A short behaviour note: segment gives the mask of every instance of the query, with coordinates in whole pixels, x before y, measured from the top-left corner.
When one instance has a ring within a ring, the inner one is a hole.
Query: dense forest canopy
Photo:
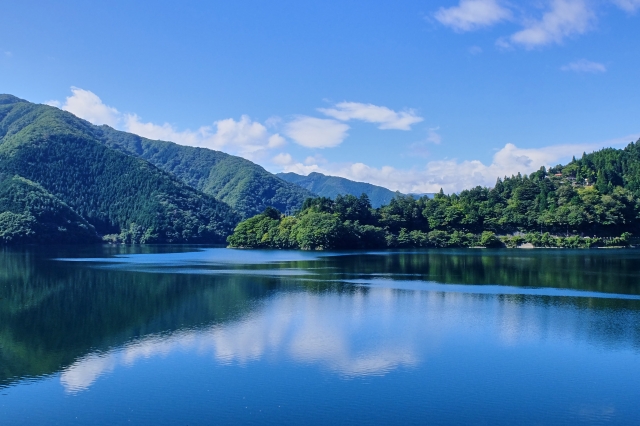
[[[298,210],[306,198],[315,194],[293,183],[287,182],[268,172],[262,167],[243,158],[208,149],[180,145],[170,142],[151,140],[132,134],[115,130],[105,125],[96,128],[99,140],[109,147],[145,160],[176,177],[186,184],[229,205],[244,219],[258,214],[268,206],[274,207],[284,212]]]
[[[65,205],[91,225],[101,235],[107,235],[113,241],[142,243],[167,242],[223,242],[241,218],[228,205],[187,185],[175,177],[144,160],[107,147],[101,140],[100,128],[59,109],[43,105],[35,105],[7,95],[0,97],[0,172],[9,177],[22,176]],[[49,238],[36,233],[32,240],[36,242],[46,242]]]
[[[100,241],[93,226],[81,217],[66,204],[35,183],[18,176],[9,177],[0,174],[0,244],[42,242],[71,243],[93,241]]]
[[[526,242],[539,246],[586,247],[604,245],[627,245],[632,234],[637,233],[640,222],[640,141],[629,144],[624,150],[606,149],[574,159],[567,165],[541,169],[529,175],[518,175],[497,180],[495,188],[476,187],[451,196],[441,192],[432,199],[397,195],[388,205],[374,209],[366,196],[338,196],[334,200],[324,197],[307,200],[301,211],[292,216],[284,216],[272,209],[240,224],[228,241],[232,247],[253,247],[323,249],[389,247],[447,247],[516,245]]]

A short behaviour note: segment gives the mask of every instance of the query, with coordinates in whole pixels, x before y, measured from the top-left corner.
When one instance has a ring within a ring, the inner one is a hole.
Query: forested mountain
[[[291,173],[278,173],[276,176],[307,189],[311,192],[323,197],[335,198],[339,195],[353,195],[358,197],[363,193],[367,195],[373,207],[376,208],[389,203],[394,197],[396,193],[386,188],[368,183],[354,181],[336,176],[328,176],[314,171],[307,176]]]
[[[222,242],[239,220],[238,215],[226,204],[189,186],[170,174],[141,159],[110,148],[105,143],[102,129],[57,108],[29,103],[9,95],[0,95],[0,173],[10,176],[18,175],[40,185],[42,189],[65,204],[94,227],[100,235],[113,234],[113,239],[128,242]]]
[[[315,195],[297,185],[285,181],[268,172],[260,166],[245,159],[217,151],[180,145],[170,142],[154,141],[132,134],[118,131],[106,126],[100,126],[101,140],[108,146],[126,153],[137,156],[174,175],[187,184],[228,204],[244,218],[250,217],[261,212],[268,206],[272,206],[284,212],[294,211],[299,209],[305,199]]]
[[[0,244],[14,243],[48,242],[67,243],[99,241],[99,238],[93,226],[91,225],[63,202],[38,185],[19,176],[9,177],[0,175]]]
[[[627,245],[631,236],[640,232],[640,140],[621,150],[606,149],[574,159],[569,164],[540,170],[528,176],[519,175],[497,180],[494,189],[478,187],[453,195],[438,194],[432,199],[397,195],[388,205],[373,210],[367,197],[341,196],[335,199],[319,198],[306,201],[303,210],[295,216],[283,216],[271,209],[239,225],[228,241],[234,247],[288,247],[310,249],[389,247],[447,247],[515,245],[527,242],[537,246],[585,247],[605,245]]]
[[[239,225],[229,241],[232,246],[244,247],[337,248],[366,247],[438,247],[532,243],[539,246],[566,246],[579,247],[628,243],[631,235],[640,233],[640,140],[621,150],[605,149],[551,168],[497,180],[494,188],[477,187],[457,194],[418,198],[396,194],[388,203],[375,207],[393,192],[380,187],[317,174],[303,177],[287,174],[286,179],[308,181],[313,192],[363,194],[312,198],[312,192],[285,181],[246,160],[215,151],[150,140],[102,126],[93,125],[57,108],[33,104],[9,95],[0,95],[0,243],[95,241],[97,234],[108,240],[135,243],[170,242],[222,243],[241,219],[265,211]],[[378,198],[373,204],[367,192]]]

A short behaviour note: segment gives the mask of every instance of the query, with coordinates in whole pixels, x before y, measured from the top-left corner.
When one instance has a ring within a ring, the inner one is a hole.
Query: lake
[[[131,424],[173,425],[400,424],[546,425],[581,424],[640,424],[640,250],[429,250],[362,252],[247,251],[187,246],[98,246],[82,247],[0,249],[0,425],[108,425]]]

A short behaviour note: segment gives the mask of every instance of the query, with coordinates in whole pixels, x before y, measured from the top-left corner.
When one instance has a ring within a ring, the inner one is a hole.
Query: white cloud
[[[436,144],[440,144],[442,140],[442,139],[441,135],[437,133],[437,130],[439,130],[439,126],[434,128],[429,128],[428,131],[427,142],[430,142]]]
[[[436,20],[458,32],[472,31],[480,28],[494,25],[503,21],[510,21],[522,26],[520,30],[508,36],[499,38],[495,43],[499,48],[506,49],[519,46],[529,49],[552,44],[560,44],[568,37],[585,34],[594,28],[599,14],[603,12],[602,3],[610,3],[629,13],[635,13],[640,7],[640,0],[611,0],[606,2],[597,2],[593,0],[542,0],[534,2],[530,2],[535,9],[541,6],[547,7],[541,17],[533,18],[526,3],[515,4],[500,0],[460,0],[459,5],[447,8],[442,7],[433,14]],[[473,46],[468,50],[472,54],[482,53],[482,49],[477,46]]]
[[[4,51],[4,55],[7,57],[12,57],[13,55],[14,54],[10,51]]]
[[[171,141],[182,145],[193,146],[225,151],[253,159],[261,158],[268,149],[281,147],[287,143],[280,134],[270,134],[265,126],[252,120],[245,114],[237,121],[232,118],[216,121],[213,126],[203,126],[196,130],[177,131],[173,126],[167,123],[162,125],[142,122],[138,116],[134,114],[125,116],[124,130],[151,139]]]
[[[300,116],[285,125],[285,134],[302,146],[310,148],[325,148],[338,146],[348,135],[349,126],[332,119],[322,119],[305,116]]]
[[[199,144],[201,140],[210,136],[211,128],[207,126],[201,128],[196,131],[177,131],[170,123],[165,123],[161,125],[148,122],[143,122],[140,117],[135,114],[128,114],[124,116],[124,125],[122,128],[127,131],[149,139],[170,141],[184,145],[190,145],[195,146]]]
[[[498,0],[461,0],[457,6],[446,8],[440,8],[434,15],[435,19],[444,25],[461,32],[475,30],[484,27],[490,26],[511,18],[511,14],[510,10],[502,6]]]
[[[48,101],[48,105],[55,106],[72,113],[77,116],[98,125],[105,124],[149,139],[170,141],[183,145],[201,147],[219,150],[238,155],[251,159],[259,159],[264,157],[269,150],[282,147],[286,144],[285,138],[276,133],[270,133],[263,124],[251,120],[249,116],[243,114],[238,121],[232,118],[215,121],[212,125],[202,126],[196,130],[178,130],[170,123],[158,124],[143,121],[137,114],[122,114],[115,108],[105,105],[99,97],[90,91],[72,87],[72,95],[66,98],[65,103],[61,105],[60,101]],[[278,119],[272,118],[270,124],[276,123]]]
[[[76,87],[71,87],[72,95],[66,98],[65,102],[60,108],[92,123],[97,125],[106,124],[113,127],[117,126],[121,119],[121,113],[116,109],[105,105],[99,97],[90,91],[81,89]],[[55,100],[48,103],[53,106],[58,106],[61,104]]]
[[[530,20],[525,22],[523,29],[515,33],[509,37],[508,41],[503,40],[499,40],[498,44],[514,44],[523,46],[529,49],[554,43],[559,44],[567,37],[575,35],[583,34],[592,28],[596,17],[595,13],[590,6],[587,0],[552,0],[550,9],[538,20]]]
[[[566,71],[580,72],[597,73],[603,73],[607,71],[606,66],[600,63],[589,61],[585,59],[582,59],[577,61],[570,63],[561,67],[561,70]]]
[[[325,157],[320,154],[314,154],[316,155],[305,157],[307,158],[303,161],[306,165],[319,164],[326,164],[329,162],[328,161]]]
[[[407,110],[399,112],[394,111],[386,107],[354,102],[342,102],[337,104],[332,108],[319,108],[318,110],[326,115],[342,121],[348,121],[353,119],[378,124],[380,129],[410,130],[412,125],[424,120],[412,110]]]
[[[277,148],[286,145],[286,141],[283,137],[278,134],[274,134],[269,137],[267,147],[270,148]]]
[[[415,193],[436,192],[443,188],[445,192],[452,193],[480,185],[490,187],[494,185],[497,178],[522,173],[530,173],[537,170],[542,166],[551,166],[568,159],[573,155],[579,156],[584,152],[588,152],[607,146],[625,144],[640,137],[638,134],[603,143],[589,144],[572,144],[552,146],[534,149],[523,149],[509,143],[494,154],[492,162],[488,165],[476,160],[444,160],[428,162],[424,168],[417,169],[398,169],[388,166],[378,168],[359,163],[306,164],[293,161],[281,165],[285,171],[306,175],[311,172],[318,172],[363,182],[367,182],[405,193]]]
[[[639,7],[640,9],[640,0],[612,0],[613,3],[622,9],[628,12],[635,12]]]
[[[285,166],[290,164],[294,162],[293,158],[290,154],[286,153],[279,153],[279,154],[272,158],[272,162],[277,165],[281,166]]]

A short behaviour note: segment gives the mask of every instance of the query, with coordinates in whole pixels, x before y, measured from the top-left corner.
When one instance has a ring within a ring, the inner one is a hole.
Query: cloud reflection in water
[[[61,382],[67,392],[73,393],[87,389],[101,376],[121,366],[132,366],[141,360],[153,357],[165,357],[180,351],[201,356],[210,355],[218,365],[245,365],[252,362],[292,362],[318,366],[346,378],[388,374],[395,369],[417,367],[428,360],[429,355],[448,350],[449,345],[477,347],[491,341],[493,345],[505,348],[536,343],[541,345],[553,340],[567,343],[581,341],[599,345],[627,346],[634,338],[633,323],[638,313],[628,312],[629,318],[618,317],[615,322],[620,326],[611,336],[593,335],[593,330],[602,330],[603,324],[612,322],[606,311],[595,312],[567,302],[570,298],[556,298],[554,302],[542,301],[535,296],[480,294],[453,292],[402,290],[379,287],[351,291],[318,293],[295,291],[278,293],[256,305],[252,310],[238,319],[195,330],[182,330],[167,334],[148,336],[106,353],[90,354],[77,361],[61,373]]]
[[[197,330],[178,331],[167,335],[148,336],[109,352],[88,355],[78,360],[61,373],[61,382],[67,392],[77,392],[88,388],[102,375],[110,372],[119,366],[130,366],[143,359],[168,355],[177,351],[186,351],[198,354],[211,354],[217,363],[242,365],[265,358],[315,364],[344,376],[379,375],[399,367],[416,365],[421,359],[413,343],[418,339],[423,339],[429,332],[426,321],[419,327],[405,327],[406,319],[420,314],[422,303],[414,305],[414,311],[406,311],[406,304],[399,301],[397,291],[390,289],[377,289],[366,293],[336,293],[316,294],[301,292],[284,293],[272,297],[238,320]]]

